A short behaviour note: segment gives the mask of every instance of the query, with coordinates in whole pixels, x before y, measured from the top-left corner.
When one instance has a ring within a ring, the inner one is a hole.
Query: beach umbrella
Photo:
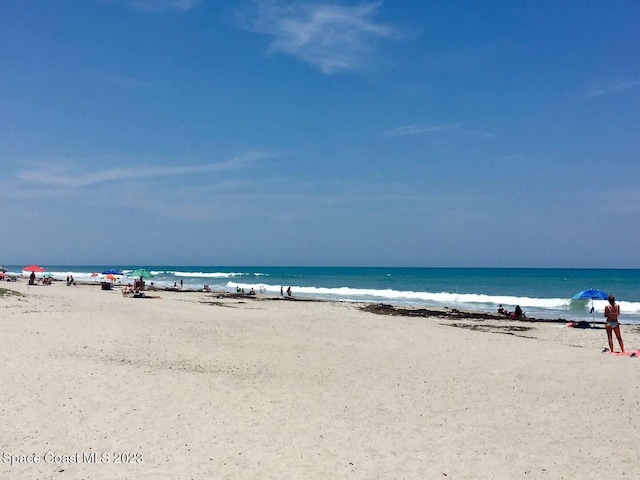
[[[116,270],[112,268],[102,272],[103,275],[123,275],[123,272],[121,271]]]
[[[608,299],[608,294],[600,290],[596,289],[590,289],[579,292],[572,297],[573,300],[590,299],[591,301],[591,313],[593,319],[594,313],[593,300],[604,300]]]
[[[44,271],[46,270],[41,267],[36,265],[31,265],[22,268],[23,271],[40,273],[46,272]]]
[[[153,277],[153,275],[145,269],[136,269],[128,274],[127,276],[130,277],[151,278]]]
[[[8,270],[5,268],[0,266],[0,273],[6,273]]]
[[[49,272],[46,273],[42,276],[47,277],[53,277],[53,274]]]
[[[141,291],[144,290],[144,285],[143,278],[152,278],[153,276],[151,273],[144,269],[136,269],[128,274],[127,276],[130,277],[139,277],[139,281],[137,280],[136,279],[136,283],[135,287],[137,291],[138,287]]]
[[[116,280],[116,276],[112,274],[107,274],[103,276],[105,277],[103,278],[109,279],[107,280],[115,281]]]

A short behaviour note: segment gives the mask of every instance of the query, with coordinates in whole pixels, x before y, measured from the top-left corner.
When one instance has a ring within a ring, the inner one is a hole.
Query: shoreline
[[[520,304],[529,318],[578,323],[604,324],[602,301],[596,301],[596,317],[587,313],[589,305],[578,301],[570,300],[570,293],[566,291],[566,281],[573,279],[577,286],[585,284],[583,270],[569,269],[560,276],[556,273],[549,273],[549,278],[538,277],[535,269],[505,269],[514,272],[499,278],[496,285],[506,285],[506,290],[490,288],[495,279],[488,273],[484,283],[469,284],[466,276],[460,286],[455,275],[468,269],[444,269],[446,281],[434,274],[435,285],[426,280],[436,269],[399,269],[398,278],[389,283],[382,269],[372,267],[378,277],[367,277],[366,270],[355,268],[352,282],[348,276],[338,282],[332,277],[327,277],[327,269],[311,267],[298,268],[280,267],[176,267],[151,267],[156,278],[146,280],[148,285],[156,281],[158,290],[171,291],[174,284],[180,284],[184,278],[184,289],[201,290],[204,284],[227,293],[242,287],[248,291],[252,287],[257,292],[266,288],[267,294],[276,296],[282,285],[291,284],[295,296],[340,301],[375,303],[386,303],[405,308],[449,308],[471,312],[496,313],[499,303],[511,310]],[[620,302],[624,312],[623,321],[640,325],[640,301],[624,300]],[[77,280],[97,285],[94,278],[103,267],[85,266],[72,273]],[[612,274],[610,287],[624,298],[636,298],[623,281],[626,275]],[[51,267],[54,279],[63,280],[66,272],[74,266]],[[134,281],[125,276],[116,279],[124,284]],[[348,268],[336,268],[337,272],[350,272]],[[265,285],[260,282],[268,277],[272,280]],[[296,283],[297,274],[306,279]],[[535,285],[545,279],[544,288]],[[497,269],[476,269],[480,271],[492,272]],[[513,278],[522,278],[516,283]],[[551,287],[547,286],[546,279],[550,282]]]
[[[231,298],[255,300],[278,300],[293,301],[361,304],[368,307],[367,310],[377,314],[386,315],[416,316],[423,317],[448,317],[455,318],[464,317],[468,319],[514,321],[528,323],[579,323],[574,320],[565,319],[560,317],[556,319],[526,316],[518,319],[495,313],[496,314],[480,310],[452,308],[447,306],[443,307],[423,307],[418,305],[412,306],[391,302],[329,299],[300,295],[289,296],[275,295],[270,295],[263,293],[250,294],[219,290],[206,290],[202,288],[182,288],[150,286],[146,286],[145,292],[167,292],[183,294],[195,293],[216,295],[222,298]],[[101,287],[100,282],[78,281],[72,286],[90,287]],[[581,320],[581,324],[604,325],[605,320]],[[126,283],[112,283],[113,290],[125,288]],[[53,284],[65,284],[64,280],[52,279]],[[24,279],[20,276],[18,282],[5,282],[9,285],[19,283]],[[636,326],[635,323],[625,324],[623,319],[622,325]],[[0,281],[0,287],[6,284]],[[38,284],[34,286],[49,286]]]

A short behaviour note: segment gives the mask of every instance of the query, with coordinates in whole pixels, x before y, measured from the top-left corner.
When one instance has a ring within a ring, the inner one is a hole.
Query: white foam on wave
[[[232,272],[193,272],[171,271],[160,271],[158,272],[150,272],[154,275],[165,274],[170,274],[179,277],[204,278],[230,278],[248,276],[261,276],[264,274],[256,273]]]
[[[103,275],[99,272],[94,272],[98,274],[92,277],[93,273],[72,271],[48,271],[41,273],[36,273],[36,277],[42,277],[46,273],[51,275],[54,280],[66,280],[67,276],[69,275],[73,276],[75,281],[90,282],[101,282],[103,279]],[[22,276],[29,276],[31,272],[22,271]]]
[[[564,311],[573,310],[588,312],[591,308],[592,304],[590,300],[583,300],[577,301],[566,298],[543,298],[477,294],[471,293],[402,291],[390,289],[362,289],[347,287],[334,287],[336,288],[291,286],[294,295],[303,295],[349,300],[374,301],[378,300],[394,302],[422,303],[449,306],[462,305],[493,310],[501,304],[508,308],[519,304],[523,309],[557,310]],[[267,292],[279,293],[281,286],[277,285],[230,282],[226,283],[227,288],[241,288],[258,290],[262,286]],[[640,302],[630,302],[620,301],[621,312],[633,315],[640,314]],[[594,311],[602,315],[608,302],[604,300],[593,300]]]
[[[292,286],[291,288],[298,294],[317,295],[337,297],[372,297],[391,300],[395,299],[406,300],[426,301],[445,304],[465,303],[519,305],[523,307],[557,308],[568,307],[570,299],[552,299],[505,296],[492,296],[481,294],[467,294],[447,292],[435,293],[431,292],[402,291],[390,289],[362,289],[347,287],[334,287],[336,288]],[[226,286],[230,288],[256,288],[260,285],[228,282]],[[279,292],[281,285],[263,285],[267,291]]]
[[[619,302],[616,302],[620,304],[621,316],[625,316],[624,315],[625,312],[635,314],[640,314],[640,302],[628,302],[623,301]],[[603,309],[604,311],[604,306]]]

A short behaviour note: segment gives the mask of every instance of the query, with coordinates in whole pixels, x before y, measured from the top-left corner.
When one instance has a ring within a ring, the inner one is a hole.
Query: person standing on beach
[[[613,295],[609,295],[608,300],[610,304],[605,307],[604,316],[606,318],[605,327],[610,351],[614,353],[612,334],[614,331],[622,353],[625,350],[621,336],[618,318],[620,311],[619,305],[615,303],[615,298]]]

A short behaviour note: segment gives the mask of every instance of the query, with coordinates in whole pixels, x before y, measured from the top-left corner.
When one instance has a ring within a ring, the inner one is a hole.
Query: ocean
[[[137,268],[146,268],[155,277],[145,280],[161,287],[171,287],[182,280],[184,289],[201,289],[206,283],[213,290],[234,291],[238,288],[261,290],[271,295],[279,295],[281,287],[291,287],[293,295],[329,300],[386,303],[402,306],[429,307],[444,307],[485,312],[496,312],[499,304],[512,311],[519,304],[528,316],[547,319],[586,320],[602,321],[606,300],[594,300],[592,313],[590,300],[570,300],[578,292],[591,288],[599,289],[615,296],[621,307],[620,322],[640,324],[640,269],[540,269],[518,268],[432,268],[340,267],[262,267],[240,266],[234,267],[196,266],[83,265],[79,266],[41,265],[57,279],[64,280],[69,273],[77,280],[98,283],[102,275],[92,276],[111,268],[122,271],[124,275],[117,280],[123,284],[130,281],[126,274]],[[21,273],[22,266],[4,266],[11,272]]]

